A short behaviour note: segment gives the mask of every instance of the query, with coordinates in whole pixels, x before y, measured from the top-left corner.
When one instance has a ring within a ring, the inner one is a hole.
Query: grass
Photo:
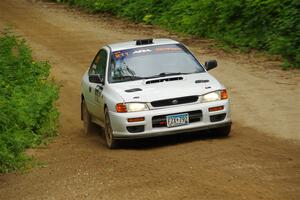
[[[59,89],[52,80],[49,80],[49,74],[50,66],[48,62],[42,61],[37,61],[33,60],[30,49],[24,40],[16,36],[8,30],[4,30],[0,35],[0,126],[0,173],[5,173],[26,168],[31,165],[32,159],[23,152],[28,148],[33,148],[39,145],[43,142],[57,134],[58,120],[59,113],[55,107],[55,102],[58,97],[58,93]]]

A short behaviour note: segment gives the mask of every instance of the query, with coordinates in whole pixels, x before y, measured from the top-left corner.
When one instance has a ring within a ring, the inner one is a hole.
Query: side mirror
[[[210,70],[217,67],[217,65],[218,65],[216,60],[210,60],[205,62],[205,67],[208,72]]]
[[[104,81],[103,77],[99,74],[91,74],[93,75],[89,75],[89,81],[92,83],[96,83],[103,84],[104,82]]]

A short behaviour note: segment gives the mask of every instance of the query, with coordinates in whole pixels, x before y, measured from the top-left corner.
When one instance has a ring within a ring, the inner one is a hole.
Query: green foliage
[[[107,12],[121,17],[125,17],[138,22],[144,22],[148,24],[154,24],[161,25],[169,29],[194,35],[216,39],[234,47],[254,49],[267,51],[273,54],[281,54],[285,60],[289,67],[300,67],[300,0],[141,0],[63,0],[66,2],[86,8],[94,12]]]
[[[58,97],[58,88],[53,82],[48,80],[50,65],[46,62],[35,62],[32,58],[31,51],[25,43],[25,41],[18,38],[5,30],[0,36],[0,125],[0,173],[8,172],[25,167],[29,158],[24,155],[25,148],[33,147],[39,144],[46,138],[56,134],[57,126],[58,113],[54,106],[54,103]]]

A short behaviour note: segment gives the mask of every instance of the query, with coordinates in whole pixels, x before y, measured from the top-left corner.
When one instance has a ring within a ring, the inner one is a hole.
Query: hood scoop
[[[165,82],[174,81],[183,80],[183,77],[170,77],[172,78],[168,78],[158,79],[146,81],[146,84],[151,84]]]
[[[141,91],[143,90],[140,88],[131,88],[133,89],[129,89],[125,90],[125,92],[129,93]]]
[[[208,80],[196,80],[195,83],[208,83],[210,81]]]

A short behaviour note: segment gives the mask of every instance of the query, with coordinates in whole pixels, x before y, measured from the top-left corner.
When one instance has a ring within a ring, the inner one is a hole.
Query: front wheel
[[[110,149],[112,149],[116,148],[117,144],[117,142],[113,137],[113,131],[111,125],[108,109],[106,107],[105,110],[105,135],[107,147]]]
[[[228,125],[226,126],[213,129],[212,130],[214,135],[215,135],[219,137],[227,137],[230,133],[231,129],[231,125]]]

